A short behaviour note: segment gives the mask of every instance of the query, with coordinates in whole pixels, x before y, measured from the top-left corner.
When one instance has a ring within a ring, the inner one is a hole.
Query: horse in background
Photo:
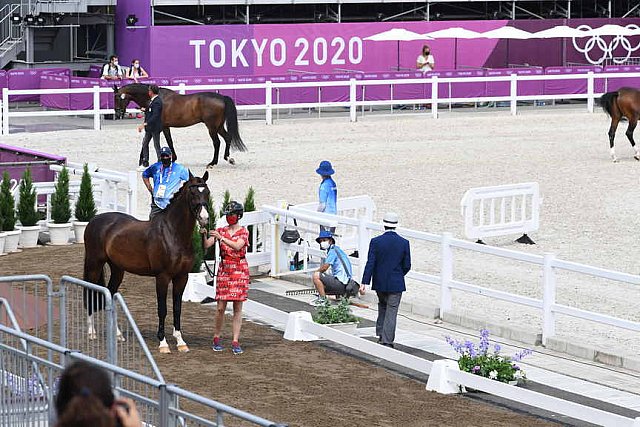
[[[218,135],[222,136],[226,144],[224,157],[231,165],[236,163],[230,155],[230,147],[240,151],[246,151],[247,149],[240,136],[239,131],[236,105],[230,97],[211,92],[205,92],[183,95],[166,88],[160,88],[159,95],[163,102],[162,118],[164,136],[173,154],[173,162],[177,159],[176,153],[170,131],[170,127],[187,127],[203,122],[207,127],[214,146],[214,153],[212,161],[206,167],[210,168],[218,163],[220,140]],[[119,88],[114,85],[114,95],[115,115],[117,119],[122,119],[130,102],[133,101],[141,107],[147,109],[150,102],[149,92],[149,85],[145,84],[134,83]],[[226,121],[226,131],[224,126]]]
[[[600,99],[600,103],[603,109],[611,118],[611,124],[608,133],[610,145],[610,154],[613,162],[619,161],[615,154],[614,143],[615,134],[619,123],[623,118],[628,119],[628,125],[626,135],[635,151],[634,158],[640,162],[640,150],[636,145],[633,136],[634,131],[640,117],[640,90],[628,87],[624,87],[619,90],[603,94]]]
[[[157,335],[160,353],[171,353],[165,337],[164,323],[167,313],[166,302],[169,284],[173,283],[172,289],[174,332],[179,352],[190,351],[181,334],[181,315],[182,297],[194,260],[194,250],[192,240],[192,234],[197,220],[201,227],[207,227],[209,222],[208,207],[210,192],[206,183],[209,172],[205,172],[202,178],[192,176],[173,197],[170,204],[150,221],[141,221],[129,215],[118,212],[109,212],[98,215],[89,222],[85,231],[84,281],[105,286],[104,265],[108,264],[110,268],[110,275],[107,287],[112,295],[117,292],[122,282],[125,272],[156,278],[156,292],[159,321]],[[85,288],[85,307],[89,306],[89,334],[92,332],[92,312],[101,309],[104,305],[104,301],[98,301],[103,295]]]

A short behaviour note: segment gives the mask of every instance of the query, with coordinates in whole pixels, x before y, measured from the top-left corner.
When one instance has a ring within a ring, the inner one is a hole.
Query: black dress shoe
[[[382,338],[380,337],[378,337],[377,342],[378,344],[382,344]]]
[[[201,301],[201,304],[207,304],[212,303],[216,301],[215,299],[210,297],[207,297]]]
[[[382,345],[387,347],[394,348],[394,344],[392,343],[382,343]]]

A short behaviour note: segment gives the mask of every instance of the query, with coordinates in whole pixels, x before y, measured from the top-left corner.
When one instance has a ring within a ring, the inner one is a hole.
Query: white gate
[[[517,242],[533,244],[526,234],[533,231],[537,231],[539,227],[539,212],[542,201],[537,182],[498,186],[484,187],[470,189],[464,195],[461,201],[461,212],[464,217],[465,225],[465,235],[471,239],[478,239],[478,243],[483,243],[482,238],[514,234],[524,234]]]

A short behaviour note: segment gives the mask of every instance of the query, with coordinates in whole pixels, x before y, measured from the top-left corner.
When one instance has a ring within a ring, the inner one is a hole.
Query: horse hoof
[[[120,342],[125,342],[126,340],[124,336],[122,335],[118,335],[117,337],[117,341]]]
[[[617,163],[620,161],[616,158],[613,158],[612,161],[613,163]]]
[[[170,354],[171,352],[170,348],[167,346],[160,346],[159,348],[159,352],[162,354]]]
[[[234,165],[235,165],[235,160],[233,158],[229,157],[228,160],[229,164]]]
[[[210,163],[210,165],[209,163],[206,167],[206,170],[213,170],[215,165]]]
[[[97,338],[97,334],[95,333],[89,333],[88,336],[90,340],[96,340]]]
[[[184,345],[178,345],[178,351],[182,353],[186,353],[190,351],[187,345],[186,344]]]
[[[638,161],[640,161],[640,155],[634,155],[634,159]]]

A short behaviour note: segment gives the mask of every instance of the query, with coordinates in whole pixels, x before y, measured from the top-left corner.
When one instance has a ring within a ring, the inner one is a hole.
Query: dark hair
[[[397,228],[395,227],[384,226],[384,230],[386,231],[390,230],[394,230]]]
[[[426,48],[427,49],[431,50],[430,49],[429,45],[425,45],[427,44],[423,45],[422,50],[423,52]]]
[[[149,85],[149,90],[154,94],[159,94],[159,87],[157,85],[153,84]]]
[[[118,59],[118,56],[116,55],[111,55],[109,58],[109,62],[111,62],[115,59]]]
[[[57,427],[81,427],[85,426],[100,427],[112,427],[116,425],[115,418],[111,415],[110,410],[114,403],[114,396],[109,376],[105,371],[98,367],[83,361],[79,361],[65,369],[61,377],[55,403],[58,419]]]
[[[136,58],[134,59],[132,59],[131,64],[135,63],[136,61],[140,62],[140,60]]]

